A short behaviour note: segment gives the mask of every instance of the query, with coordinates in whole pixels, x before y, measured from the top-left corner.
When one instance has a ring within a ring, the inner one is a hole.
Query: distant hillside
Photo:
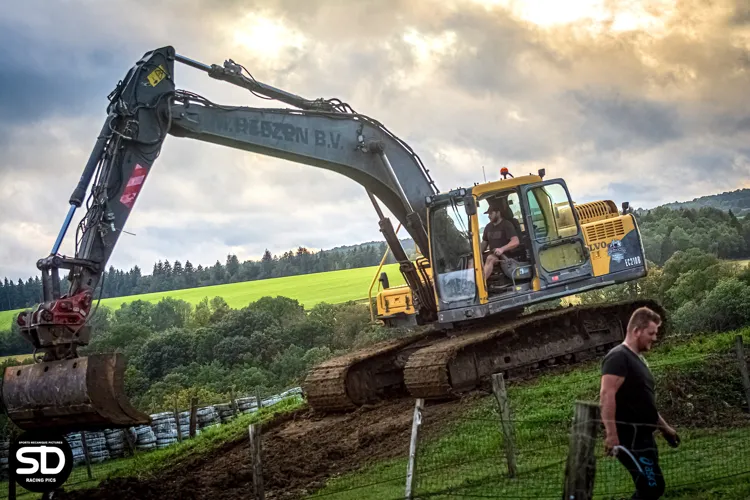
[[[372,247],[379,249],[384,244],[384,240],[377,241],[373,241],[350,245],[345,245],[334,247],[323,251],[330,252],[348,252],[355,248],[362,250]],[[402,245],[407,254],[410,254],[415,251],[414,241],[407,237],[406,239],[400,239]]]
[[[731,209],[737,217],[744,216],[750,213],[750,189],[747,188],[719,194],[703,196],[686,202],[675,202],[663,205],[663,207],[675,210],[682,208],[689,209],[699,209],[703,207],[710,207],[719,209],[727,212]]]

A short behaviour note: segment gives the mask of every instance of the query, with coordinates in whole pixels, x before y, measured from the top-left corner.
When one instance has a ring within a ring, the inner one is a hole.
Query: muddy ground
[[[363,408],[348,414],[320,416],[306,409],[282,416],[267,424],[263,432],[263,475],[266,499],[297,499],[324,485],[327,478],[361,467],[365,463],[408,454],[414,402],[408,399]],[[230,443],[202,457],[190,459],[150,480],[138,480],[127,478],[105,481],[96,489],[73,491],[55,497],[59,500],[106,499],[140,499],[145,500],[170,498],[223,500],[249,497],[253,491],[250,455],[248,438],[238,442]],[[438,432],[442,423],[448,423],[467,407],[459,401],[429,405],[430,432]]]

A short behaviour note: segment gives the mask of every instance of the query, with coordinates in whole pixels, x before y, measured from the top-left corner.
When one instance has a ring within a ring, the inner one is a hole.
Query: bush
[[[680,332],[691,333],[702,331],[726,331],[740,328],[750,323],[750,286],[734,277],[720,281],[706,296],[701,302],[690,300],[683,304],[673,315],[673,322],[676,330]]]

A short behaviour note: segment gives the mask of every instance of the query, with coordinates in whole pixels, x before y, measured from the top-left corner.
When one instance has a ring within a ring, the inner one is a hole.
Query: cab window
[[[510,192],[492,194],[488,198],[480,199],[477,205],[477,211],[480,233],[479,238],[481,239],[485,226],[489,223],[489,215],[485,213],[490,205],[489,201],[508,196],[507,197],[508,207],[510,210],[510,214],[519,224],[521,232],[525,232],[525,222],[522,213],[519,195],[514,191]]]
[[[529,193],[528,199],[534,227],[534,238],[543,241],[549,241],[577,235],[578,229],[573,211],[574,210],[562,185],[556,183],[534,188]]]
[[[575,236],[579,232],[572,206],[564,187],[558,183],[551,183],[528,190],[528,201],[533,227],[532,237],[539,243],[552,243],[552,246],[544,246],[538,253],[540,264],[548,272],[553,272],[583,264],[586,259],[583,247],[580,241],[573,241],[555,245],[555,241]]]

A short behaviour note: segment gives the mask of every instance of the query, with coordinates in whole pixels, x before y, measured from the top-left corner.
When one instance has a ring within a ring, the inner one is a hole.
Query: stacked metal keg
[[[257,411],[256,397],[243,397],[236,400],[239,411],[243,413],[251,413]]]
[[[126,430],[120,429],[108,429],[104,431],[108,451],[111,458],[120,458],[126,456],[127,445],[125,435]]]
[[[190,422],[190,411],[184,411],[179,413],[179,425],[181,434],[183,439],[189,438]],[[196,425],[196,435],[200,434],[199,433],[199,429]]]
[[[0,480],[8,479],[8,467],[9,447],[10,443],[8,440],[0,441]]]
[[[227,403],[223,404],[218,404],[214,406],[214,407],[219,415],[222,424],[229,422],[235,415],[234,409],[232,403]]]
[[[198,428],[203,429],[221,424],[221,419],[219,415],[214,406],[208,406],[201,408],[197,409],[197,418]]]
[[[151,425],[157,440],[156,442],[157,448],[162,449],[178,441],[177,430],[177,424],[175,420],[173,412],[165,412],[151,415],[152,424]]]
[[[147,425],[142,425],[134,428],[136,435],[136,449],[139,451],[148,451],[156,448],[157,438],[151,426]]]

